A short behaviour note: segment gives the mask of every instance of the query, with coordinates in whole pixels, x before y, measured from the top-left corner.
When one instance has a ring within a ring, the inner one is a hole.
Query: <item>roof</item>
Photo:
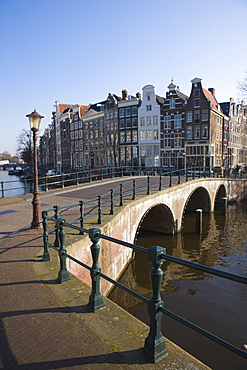
[[[156,99],[159,104],[162,105],[164,104],[165,100],[164,98],[157,95],[156,94]]]
[[[80,116],[84,116],[89,108],[91,107],[89,106],[80,106]]]
[[[72,104],[68,105],[69,104],[58,104],[59,109],[59,113],[65,112],[64,111],[64,110],[71,107],[72,106],[74,106]]]
[[[181,91],[176,89],[176,92],[179,98],[185,102],[189,97],[185,94],[181,92]]]
[[[210,101],[210,107],[221,112],[222,111],[220,105],[217,101],[216,99],[211,92],[204,88],[202,88],[204,94],[206,98],[208,98]]]

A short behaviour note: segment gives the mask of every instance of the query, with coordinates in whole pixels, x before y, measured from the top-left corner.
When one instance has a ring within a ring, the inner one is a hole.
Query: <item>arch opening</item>
[[[224,185],[221,185],[218,190],[216,194],[214,205],[214,211],[218,212],[222,210],[225,204],[223,198],[226,198],[226,189]]]
[[[159,233],[167,235],[173,235],[176,229],[173,215],[169,207],[164,204],[157,204],[146,211],[142,218],[140,222],[136,233],[135,240],[136,241],[138,234],[142,231],[146,231]]]

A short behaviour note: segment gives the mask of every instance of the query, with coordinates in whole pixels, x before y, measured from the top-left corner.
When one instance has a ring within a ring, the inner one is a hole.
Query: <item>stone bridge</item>
[[[202,213],[209,213],[222,210],[223,203],[222,199],[226,198],[228,202],[239,201],[247,197],[247,180],[243,179],[202,179],[200,178],[169,188],[144,196],[140,196],[135,200],[127,202],[124,206],[119,208],[115,215],[109,217],[107,221],[100,225],[101,233],[130,243],[134,243],[141,228],[147,230],[154,231],[166,234],[173,234],[177,233],[182,229],[183,223],[183,218],[186,213],[196,213],[196,209],[202,209]],[[101,249],[99,262],[103,273],[116,280],[133,255],[133,250],[101,239],[100,243]],[[90,241],[88,236],[81,236],[71,242],[67,247],[67,252],[85,263],[91,265]],[[90,284],[90,278],[89,273],[70,260],[68,268],[71,272],[82,280]],[[106,295],[110,288],[110,284],[106,281],[102,281],[102,293]]]

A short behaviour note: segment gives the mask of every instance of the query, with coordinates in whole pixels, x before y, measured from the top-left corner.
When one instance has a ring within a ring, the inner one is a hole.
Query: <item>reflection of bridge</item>
[[[140,229],[160,232],[166,234],[175,234],[181,230],[183,221],[183,217],[185,213],[196,213],[196,209],[201,208],[203,213],[209,213],[215,210],[220,210],[224,206],[222,198],[227,198],[227,201],[240,200],[245,197],[245,187],[246,180],[242,179],[224,180],[226,179],[199,179],[184,183],[147,195],[140,196],[124,205],[115,211],[115,215],[111,217],[101,225],[101,232],[114,238],[123,240],[129,243],[134,243]],[[131,249],[102,240],[101,244],[102,250],[100,258],[100,264],[103,271],[114,279],[118,278],[119,274],[126,265],[132,256]],[[83,249],[83,260],[90,260],[90,249],[88,245],[88,238],[77,239],[75,242],[72,237],[69,241],[68,252],[80,260]],[[80,272],[79,276],[74,263],[70,262],[69,269],[73,273],[86,282],[90,283],[90,275],[86,272]],[[102,284],[102,292],[106,295],[111,285],[105,281]]]

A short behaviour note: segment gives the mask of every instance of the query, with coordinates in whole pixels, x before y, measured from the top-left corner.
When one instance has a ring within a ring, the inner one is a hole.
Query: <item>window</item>
[[[137,114],[137,107],[132,107],[132,116],[136,116]]]
[[[126,142],[131,142],[131,131],[126,131]]]
[[[194,96],[197,97],[200,95],[200,91],[197,89],[195,90],[194,91]]]
[[[148,141],[152,140],[152,130],[147,130],[146,133],[146,140],[148,140]]]
[[[159,136],[158,138],[159,134],[158,136],[158,131],[159,130],[155,129],[153,131],[153,138],[154,140],[158,140]]]
[[[147,94],[147,101],[150,101],[150,94]]]
[[[186,121],[188,122],[192,122],[192,112],[187,112],[187,116]]]
[[[187,139],[192,139],[192,126],[187,126],[187,131],[186,129],[187,133],[186,135]]]
[[[74,123],[71,123],[70,126],[70,130],[74,130]]]
[[[125,132],[120,132],[120,143],[124,143],[125,141]]]
[[[82,121],[79,121],[79,128],[82,128]]]
[[[74,139],[74,132],[71,132],[71,139]]]
[[[145,117],[141,117],[140,120],[140,124],[141,126],[145,126]]]
[[[208,119],[208,110],[202,110],[202,121],[207,121]]]
[[[129,118],[127,118],[125,122],[126,122],[126,127],[131,127],[131,119]]]
[[[199,139],[200,137],[200,126],[195,126],[194,129],[194,139]]]
[[[125,111],[125,116],[128,117],[130,116],[130,107],[127,107]]]
[[[208,126],[206,125],[202,125],[202,138],[208,138]]]
[[[170,136],[172,135],[168,134],[164,134],[164,147],[170,147],[171,145],[171,141]]]
[[[152,109],[152,105],[146,105],[146,111],[151,111]]]
[[[194,123],[200,123],[200,111],[194,111]]]
[[[182,127],[182,116],[180,115],[175,115],[174,120],[174,128],[177,129]]]
[[[132,118],[132,127],[137,127],[137,117],[133,117],[135,118]]]
[[[140,149],[140,154],[142,157],[146,156],[146,147],[145,146],[141,146]]]
[[[200,107],[200,99],[194,99],[194,107]]]
[[[147,116],[149,117],[146,117],[146,125],[149,126],[151,125],[151,116]]]
[[[175,108],[175,99],[170,99],[170,103],[169,101],[170,105],[170,109]]]
[[[119,109],[119,117],[122,118],[124,117],[124,108],[120,108],[122,109]]]
[[[133,130],[132,133],[132,140],[133,142],[137,142],[137,130]]]
[[[79,130],[79,137],[82,138],[82,130]]]
[[[75,150],[78,150],[78,141],[76,141],[75,144]]]
[[[174,142],[174,147],[181,147],[182,145],[182,134],[180,133],[175,133]]]
[[[107,113],[105,113],[105,119],[108,120],[109,118],[109,114]]]
[[[75,139],[78,139],[78,131],[75,131]]]
[[[120,129],[124,129],[125,127],[125,120],[124,119],[120,119]]]
[[[140,141],[145,141],[145,132],[146,131],[142,130],[140,132]]]
[[[78,129],[78,122],[76,122],[75,125],[75,129]]]
[[[83,148],[83,142],[84,141],[80,140],[79,145],[79,149],[82,150]]]
[[[165,116],[164,127],[166,129],[170,129],[171,127],[171,117],[169,116]]]
[[[158,116],[153,116],[153,125],[158,125]]]

